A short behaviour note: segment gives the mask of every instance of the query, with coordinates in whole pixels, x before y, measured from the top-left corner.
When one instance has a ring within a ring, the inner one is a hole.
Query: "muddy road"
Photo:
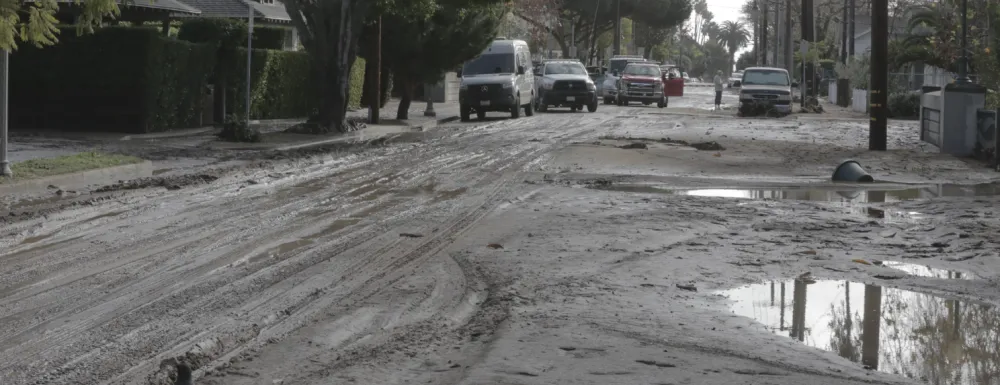
[[[0,382],[7,384],[172,384],[175,360],[192,365],[198,384],[698,384],[702,383],[821,384],[984,383],[997,356],[991,344],[992,305],[999,302],[1000,244],[987,234],[997,231],[996,188],[932,184],[960,170],[965,181],[984,182],[992,175],[913,145],[884,156],[860,157],[873,171],[890,170],[903,186],[886,183],[864,189],[825,184],[830,161],[858,154],[864,125],[818,119],[744,120],[700,111],[712,99],[697,92],[667,109],[602,106],[597,113],[554,112],[527,118],[447,125],[419,135],[404,135],[366,147],[333,149],[240,164],[143,183],[125,183],[55,204],[48,198],[16,204],[0,232]],[[969,331],[964,337],[932,332],[961,308]],[[865,303],[878,287],[884,310],[872,316]],[[910,143],[914,133],[899,125],[890,143]],[[870,324],[881,319],[887,331],[872,337]],[[936,347],[946,345],[951,356],[934,355]]]

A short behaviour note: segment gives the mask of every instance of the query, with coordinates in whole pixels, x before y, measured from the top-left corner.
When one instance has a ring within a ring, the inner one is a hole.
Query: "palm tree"
[[[727,48],[729,56],[730,71],[732,71],[732,66],[734,63],[735,55],[738,50],[748,45],[750,40],[750,35],[743,23],[736,21],[725,21],[719,28],[717,34],[717,40],[719,44]]]

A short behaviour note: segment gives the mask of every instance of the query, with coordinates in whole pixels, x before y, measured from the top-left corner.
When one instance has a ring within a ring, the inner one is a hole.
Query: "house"
[[[284,36],[284,50],[295,51],[300,47],[298,32],[294,27],[283,3],[276,0],[170,0],[173,1],[182,2],[199,11],[199,14],[177,14],[173,16],[180,19],[189,18],[207,18],[248,19],[252,8],[253,12],[255,25],[263,25],[280,28],[285,31]]]

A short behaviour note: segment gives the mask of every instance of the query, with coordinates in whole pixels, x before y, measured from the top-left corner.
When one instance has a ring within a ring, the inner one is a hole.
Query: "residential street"
[[[200,161],[142,182],[4,203],[0,234],[0,384],[171,384],[172,366],[160,364],[172,358],[193,364],[197,384],[754,384],[979,384],[996,376],[1000,294],[998,198],[997,174],[974,162],[955,159],[919,142],[916,122],[889,122],[889,152],[867,152],[867,120],[833,114],[796,114],[780,119],[737,119],[732,110],[713,112],[711,87],[690,88],[667,108],[600,106],[596,114],[559,109],[514,120],[496,112],[486,122],[454,123],[369,144],[275,154],[233,156],[209,166]],[[835,185],[828,181],[833,170],[844,159],[857,159],[879,182],[868,186]],[[723,104],[736,102],[730,91]]]

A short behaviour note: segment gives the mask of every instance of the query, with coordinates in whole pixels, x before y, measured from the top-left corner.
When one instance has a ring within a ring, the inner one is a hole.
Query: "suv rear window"
[[[791,84],[787,72],[778,70],[751,70],[744,73],[742,79],[743,86],[750,85],[786,86]]]

